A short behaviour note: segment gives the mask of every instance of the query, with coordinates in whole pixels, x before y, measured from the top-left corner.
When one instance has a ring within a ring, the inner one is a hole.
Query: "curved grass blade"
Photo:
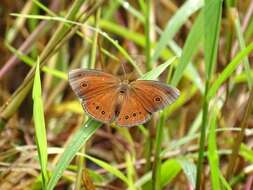
[[[162,164],[161,169],[161,177],[160,182],[161,180],[161,186],[164,187],[170,182],[174,179],[181,170],[182,169],[179,163],[176,159],[171,159],[166,161]]]
[[[33,59],[26,55],[21,52],[10,45],[8,44],[6,44],[7,48],[12,52],[21,60],[28,65],[32,67],[33,66],[35,65],[35,61]],[[51,75],[60,79],[67,80],[68,77],[67,77],[66,73],[63,72],[52,68],[46,67],[48,66],[43,66],[41,70],[44,72],[48,73],[46,74],[51,74]]]
[[[162,162],[160,156],[162,148],[161,146],[163,137],[163,127],[165,124],[165,119],[164,114],[162,111],[160,114],[159,122],[157,125],[156,129],[155,146],[154,160],[153,164],[152,173],[152,188],[158,190],[162,189],[161,188],[161,177],[162,179],[161,164]]]
[[[138,73],[138,74],[142,76],[142,72],[141,70],[136,63],[130,56],[124,48],[119,44],[117,40],[112,39],[108,34],[96,28],[89,26],[89,25],[74,21],[69,20],[61,17],[57,17],[38,15],[30,15],[18,14],[14,13],[10,15],[14,16],[23,17],[31,19],[32,19],[51,20],[56,21],[62,22],[79,26],[84,26],[93,31],[97,32],[104,37],[114,45],[122,54],[132,65],[136,70]]]
[[[164,187],[174,179],[181,170],[181,167],[179,161],[175,159],[169,159],[162,163],[161,168],[161,177],[160,182],[161,180],[161,187]],[[147,173],[135,182],[135,186],[136,188],[140,188],[141,186],[145,186],[145,184],[150,183],[150,182],[152,179],[152,174],[151,172],[147,172]],[[129,188],[128,190],[130,190]]]
[[[203,13],[200,13],[193,26],[188,36],[184,45],[184,46],[181,57],[180,58],[179,63],[176,67],[175,72],[172,79],[171,83],[173,86],[177,86],[177,85],[184,73],[184,71],[189,63],[193,55],[197,50],[202,39],[203,33]]]
[[[44,190],[48,181],[47,164],[48,160],[47,155],[47,143],[46,132],[44,114],[43,104],[42,100],[41,91],[40,70],[40,66],[39,59],[38,59],[36,67],[34,82],[33,87],[33,112],[35,128],[35,133],[37,149],[42,173],[42,184],[44,188],[43,188]]]
[[[175,61],[176,57],[174,57],[168,60],[164,63],[162,64],[157,67],[156,67],[150,71],[144,74],[140,79],[145,80],[154,80],[158,78],[161,74],[161,73],[165,71],[168,66],[173,62]]]
[[[250,162],[252,165],[253,163],[253,150],[245,144],[243,143],[241,143],[240,148],[240,152],[239,152],[242,157],[246,160]]]
[[[219,174],[220,180],[223,186],[223,189],[229,190],[233,190],[232,189],[230,186],[230,185],[223,176],[221,172]]]
[[[235,27],[235,28],[237,35],[239,43],[241,49],[244,49],[246,47],[244,39],[242,29],[241,31],[241,26],[239,17],[239,13],[235,10],[237,9],[233,9],[233,13],[235,18],[234,19],[235,25],[234,23]],[[245,73],[246,71],[247,80],[249,88],[249,89],[253,87],[253,77],[251,75],[250,69],[250,65],[248,57],[245,57],[243,61],[244,67]]]
[[[93,157],[86,155],[84,155],[86,158],[95,163],[99,166],[103,168],[120,179],[126,183],[127,184],[129,183],[127,178],[121,171],[109,164],[103,161]]]
[[[120,2],[121,6],[125,9],[132,15],[139,19],[140,21],[144,23],[145,21],[145,19],[143,15],[136,9],[132,6],[131,5],[130,3],[124,0],[118,0],[116,1]]]
[[[169,21],[161,36],[157,45],[154,51],[154,53],[151,59],[151,64],[154,64],[159,57],[161,53],[164,49],[168,43],[174,36],[179,29],[187,20],[191,15],[203,6],[203,0],[188,0],[176,13]]]
[[[220,190],[221,188],[220,179],[219,172],[220,174],[219,165],[219,157],[217,149],[216,132],[215,133],[217,126],[217,113],[215,112],[219,111],[215,107],[212,113],[211,112],[210,121],[210,129],[208,139],[208,152],[207,154],[210,166],[211,174],[211,179],[212,189],[215,189]]]
[[[85,153],[77,152],[76,155],[81,156],[86,158],[95,164],[104,169],[113,175],[117,177],[127,184],[128,186],[128,180],[126,176],[118,169],[111,164],[99,159],[86,154]],[[62,148],[50,147],[48,151],[50,155],[51,154],[60,154],[64,152],[64,149]],[[99,175],[94,172],[96,171],[92,172],[95,174],[92,175],[96,175],[101,177],[99,173]],[[91,173],[92,171],[92,170],[90,171]],[[66,152],[66,149],[65,150]]]
[[[79,150],[86,142],[95,132],[102,124],[94,120],[90,119],[74,134],[69,144],[61,156],[54,170],[47,186],[47,190],[53,190],[58,181],[63,174],[64,171],[68,166],[71,161]]]
[[[203,171],[203,167],[204,153],[206,137],[206,130],[208,123],[208,113],[209,101],[207,97],[208,96],[209,88],[210,83],[216,61],[218,49],[218,44],[220,28],[221,21],[222,5],[222,1],[216,0],[211,1],[205,0],[205,5],[203,10],[204,12],[204,40],[205,62],[205,77],[206,75],[205,89],[203,107],[202,106],[203,111],[200,140],[199,143],[199,148],[197,168],[196,190],[200,190],[201,186],[201,178]]]
[[[239,52],[236,56],[227,66],[222,72],[219,76],[218,78],[213,84],[210,89],[208,93],[207,98],[209,100],[214,96],[219,88],[226,79],[230,76],[231,76],[232,72],[234,72],[237,67],[243,59],[244,58],[250,53],[253,51],[253,42],[252,42],[245,48]]]
[[[180,163],[182,170],[183,168],[184,173],[186,176],[188,180],[192,186],[192,189],[195,189],[196,173],[196,165],[187,159],[185,158],[181,158],[179,159],[178,160],[179,164]]]

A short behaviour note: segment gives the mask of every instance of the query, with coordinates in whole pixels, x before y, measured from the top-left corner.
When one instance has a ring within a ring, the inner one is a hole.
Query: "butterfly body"
[[[122,81],[116,77],[107,73],[101,71],[84,69],[77,69],[69,72],[69,79],[72,89],[81,100],[82,105],[86,113],[93,118],[103,123],[111,123],[115,121],[117,125],[128,127],[145,123],[150,118],[152,113],[162,109],[176,100],[179,95],[179,91],[175,88],[158,81],[146,80],[137,80],[129,83],[126,79]]]

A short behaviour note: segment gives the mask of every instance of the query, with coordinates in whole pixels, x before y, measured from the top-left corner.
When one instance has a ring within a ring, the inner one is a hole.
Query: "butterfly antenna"
[[[127,80],[127,77],[125,67],[123,62],[121,62],[122,69],[124,74],[124,80]]]

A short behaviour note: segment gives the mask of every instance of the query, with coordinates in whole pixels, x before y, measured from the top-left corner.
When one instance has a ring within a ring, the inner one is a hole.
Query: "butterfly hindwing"
[[[146,121],[150,119],[150,113],[146,110],[144,108],[138,99],[138,98],[135,93],[135,92],[130,89],[128,89],[128,90],[124,96],[121,103],[121,108],[117,117],[116,120],[117,125],[127,127],[129,127],[142,124],[146,122]]]
[[[165,84],[158,81],[144,80],[138,80],[136,81],[135,81],[130,84],[134,91],[136,93],[139,100],[144,107],[147,111],[152,113],[162,109],[168,105],[172,103],[177,99],[179,95],[179,91],[175,88]]]
[[[92,97],[86,100],[83,100],[82,103],[84,109],[87,114],[93,118],[101,122],[106,123],[111,123],[115,118],[115,110],[117,98],[117,92],[115,89],[111,89],[108,91],[106,91],[102,93]]]

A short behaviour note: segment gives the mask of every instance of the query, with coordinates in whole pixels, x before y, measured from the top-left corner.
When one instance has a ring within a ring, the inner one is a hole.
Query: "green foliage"
[[[207,97],[208,96],[210,81],[211,83],[211,78],[216,61],[217,58],[218,46],[220,28],[222,9],[222,2],[219,0],[210,1],[206,0],[205,5],[203,10],[204,12],[204,40],[205,62],[205,89],[203,107],[203,112],[201,130],[200,142],[199,143],[200,148],[199,153],[197,170],[196,187],[197,190],[201,189],[201,177],[203,168],[204,152],[207,125],[209,121],[208,115],[209,101]]]
[[[47,190],[53,190],[58,181],[62,175],[64,171],[69,165],[71,161],[80,149],[86,142],[95,132],[97,128],[101,127],[101,123],[98,122],[91,119],[89,119],[84,125],[80,127],[78,131],[74,134],[72,138],[59,160],[55,167],[55,168],[51,175],[49,182],[47,186]]]
[[[44,113],[42,97],[41,90],[40,69],[40,60],[38,59],[36,66],[36,70],[33,88],[33,112],[35,127],[35,133],[37,148],[42,174],[42,180],[44,189],[46,189],[46,185],[48,181],[47,165],[48,160],[47,155],[47,144],[46,129],[45,124]]]

